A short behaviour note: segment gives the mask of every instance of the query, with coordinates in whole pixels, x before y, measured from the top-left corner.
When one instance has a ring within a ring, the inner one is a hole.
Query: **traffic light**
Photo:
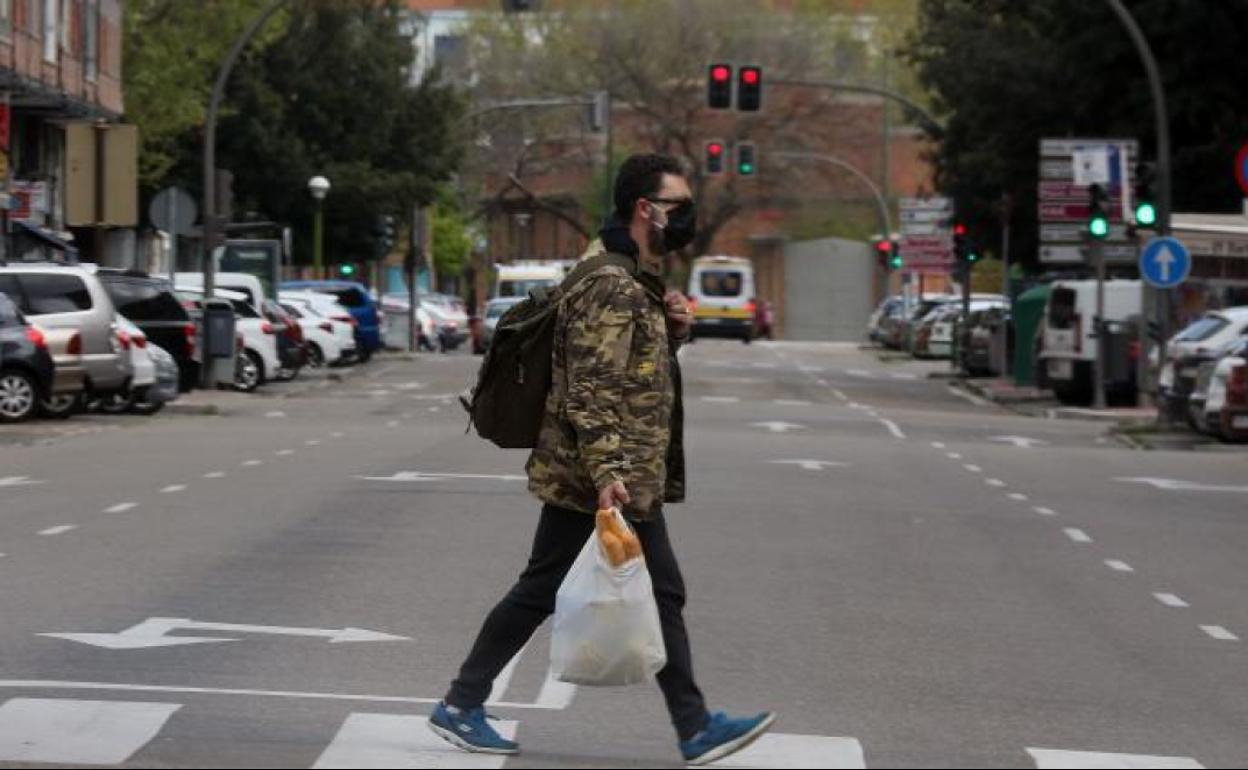
[[[341,264],[338,269],[339,275],[344,278],[350,278],[355,275],[356,269],[354,265],[350,264]]]
[[[757,173],[756,146],[754,142],[742,142],[737,145],[737,171],[740,176],[752,176]]]
[[[377,244],[378,258],[382,258],[391,251],[395,242],[395,218],[391,215],[380,215],[377,219],[374,229],[374,233],[377,239]]]
[[[877,236],[871,240],[880,266],[892,271],[900,270],[903,266],[903,261],[900,253],[899,244],[894,240]]]
[[[1148,162],[1142,162],[1137,165],[1134,189],[1135,210],[1135,226],[1142,228],[1154,228],[1157,223],[1157,216],[1154,187],[1155,179],[1155,164]]]
[[[706,143],[705,160],[705,168],[707,174],[721,174],[724,170],[724,162],[725,146],[723,141],[713,140]]]
[[[1089,217],[1087,226],[1089,235],[1093,238],[1100,240],[1105,239],[1109,234],[1110,229],[1107,209],[1108,197],[1103,187],[1097,183],[1089,187],[1090,201]]]
[[[730,64],[710,64],[708,71],[708,106],[712,109],[730,109],[732,105],[732,68]]]
[[[952,226],[955,261],[969,266],[979,261],[981,256],[977,247],[968,235],[968,230],[965,224],[956,221]]]
[[[761,66],[741,66],[738,72],[738,89],[737,98],[738,110],[746,112],[754,112],[759,110],[761,106],[761,96],[762,74]]]

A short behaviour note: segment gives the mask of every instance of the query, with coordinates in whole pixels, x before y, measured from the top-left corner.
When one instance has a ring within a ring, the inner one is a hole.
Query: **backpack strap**
[[[634,257],[607,251],[579,262],[570,272],[561,285],[561,289],[565,294],[590,275],[603,267],[614,266],[623,268],[635,279],[639,273],[638,260]]]

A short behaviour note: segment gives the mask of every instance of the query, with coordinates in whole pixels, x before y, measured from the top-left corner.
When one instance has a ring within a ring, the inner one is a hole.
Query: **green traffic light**
[[[1098,239],[1103,239],[1108,236],[1110,228],[1107,218],[1103,216],[1093,216],[1088,223],[1088,229],[1091,236]]]
[[[754,166],[749,163],[744,163],[740,165],[739,172],[743,175],[749,175],[753,174],[754,170]]]
[[[974,251],[968,253],[967,257],[967,261],[971,263],[977,262],[979,259],[979,255]]]
[[[340,273],[344,276],[350,276],[354,274],[355,270],[354,266],[350,265],[344,265],[340,267]]]
[[[1135,212],[1136,223],[1141,226],[1148,227],[1155,226],[1157,219],[1156,207],[1150,202],[1142,202],[1137,205]]]

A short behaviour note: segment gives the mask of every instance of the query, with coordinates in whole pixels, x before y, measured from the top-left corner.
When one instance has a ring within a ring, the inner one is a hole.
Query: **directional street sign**
[[[1150,240],[1141,252],[1139,266],[1142,277],[1151,285],[1158,288],[1171,288],[1182,284],[1188,277],[1192,264],[1190,253],[1180,241],[1172,237],[1159,237]]]

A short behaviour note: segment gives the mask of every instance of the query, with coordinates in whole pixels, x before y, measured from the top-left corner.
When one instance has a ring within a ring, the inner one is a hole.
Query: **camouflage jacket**
[[[661,510],[663,503],[684,500],[683,413],[676,347],[669,339],[660,280],[644,273],[635,278],[620,266],[607,266],[590,274],[563,297],[557,323],[552,366],[552,383],[537,444],[527,464],[530,491],[546,503],[586,512],[596,511],[598,491],[616,479],[624,483],[632,500],[625,514],[634,519],[648,519]]]

